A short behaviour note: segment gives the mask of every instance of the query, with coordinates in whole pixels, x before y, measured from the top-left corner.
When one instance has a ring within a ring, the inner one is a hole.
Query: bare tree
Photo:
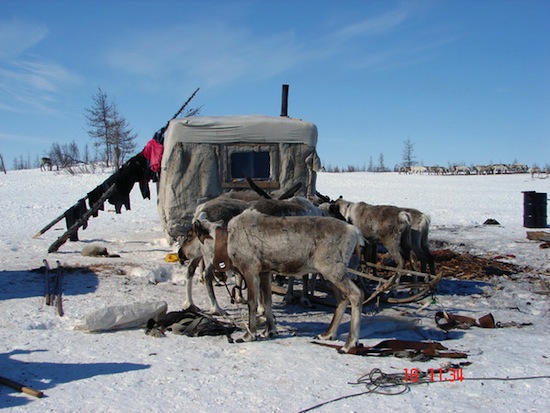
[[[384,161],[384,157],[383,153],[380,153],[379,158],[378,172],[387,172],[388,170],[386,166],[385,165]]]
[[[368,172],[374,172],[375,170],[374,166],[373,161],[372,155],[370,155],[369,159],[369,163],[367,169]]]
[[[418,163],[413,159],[415,159],[414,150],[414,145],[409,137],[407,139],[404,143],[403,157],[402,159],[403,161],[402,166],[407,168],[411,168],[411,167],[416,165]]]
[[[26,162],[21,154],[18,158],[14,158],[13,165],[13,169],[15,170],[19,170],[30,169],[31,165],[30,154],[28,154]]]
[[[57,168],[66,168],[71,166],[79,162],[81,162],[80,157],[80,151],[75,141],[73,141],[67,144],[60,145],[58,142],[53,142],[48,155],[51,160],[53,165],[56,165]]]
[[[99,87],[97,93],[92,98],[93,102],[90,108],[85,109],[85,115],[89,128],[88,133],[90,137],[96,141],[94,144],[98,149],[102,147],[104,160],[107,166],[113,164],[118,169],[121,165],[126,155],[136,148],[135,140],[137,136],[128,125],[126,119],[119,114],[116,103],[110,101],[106,93]]]
[[[112,104],[109,102],[107,94],[99,87],[97,93],[92,98],[92,107],[85,109],[85,116],[89,127],[88,134],[91,138],[95,140],[94,145],[98,149],[103,147],[104,153],[104,160],[107,166],[109,166],[111,159],[111,122],[113,108]]]
[[[113,162],[117,170],[121,167],[124,162],[127,155],[133,153],[136,147],[135,141],[137,136],[129,126],[125,118],[121,117],[115,107],[113,111],[112,136],[113,158]]]
[[[56,142],[53,142],[49,151],[48,156],[51,160],[53,165],[59,166],[63,167],[64,163],[64,156],[63,151],[60,144]]]
[[[5,174],[8,173],[6,172],[6,168],[2,154],[0,152],[0,163],[1,171],[2,169]]]
[[[90,156],[88,144],[85,144],[84,149],[84,156],[83,160],[85,164],[89,164],[90,162]]]

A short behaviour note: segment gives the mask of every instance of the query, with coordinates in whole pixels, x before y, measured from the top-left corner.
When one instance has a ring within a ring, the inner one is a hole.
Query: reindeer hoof
[[[293,305],[297,303],[297,298],[293,296],[285,296],[283,300],[285,305]]]
[[[276,337],[278,334],[276,330],[265,330],[262,335],[262,337],[270,339]]]
[[[245,300],[243,297],[236,297],[235,300],[236,303],[241,304],[247,304],[246,298]]]
[[[257,341],[257,337],[256,335],[252,335],[248,333],[247,333],[241,338],[236,340],[237,343],[241,343],[248,342]]]
[[[210,315],[227,316],[228,314],[226,311],[220,308],[211,308],[208,313]]]
[[[363,346],[358,342],[354,342],[356,343],[345,343],[345,345],[337,352],[344,354],[357,354],[357,349]]]
[[[146,335],[148,335],[152,337],[159,338],[165,337],[165,333],[160,329],[157,327],[155,327],[151,329],[146,331]]]
[[[338,353],[342,354],[346,354],[350,353],[350,352],[354,347],[355,346],[351,346],[349,347],[345,345],[340,350],[339,348]]]
[[[199,307],[194,304],[189,305],[186,307],[184,303],[184,306],[181,308],[184,310],[186,310],[194,312],[199,312],[201,311]]]
[[[300,301],[301,305],[305,307],[306,308],[314,308],[313,304],[312,303],[309,299],[305,298],[302,298]]]
[[[337,337],[327,332],[324,333],[319,335],[318,334],[315,338],[317,339],[324,340],[336,340]]]

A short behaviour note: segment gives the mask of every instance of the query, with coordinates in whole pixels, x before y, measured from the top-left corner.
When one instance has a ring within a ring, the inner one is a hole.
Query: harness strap
[[[231,265],[227,250],[227,240],[228,236],[227,227],[222,226],[216,228],[215,232],[214,243],[214,248],[213,269],[218,279],[224,281],[227,279],[226,272],[230,269]]]

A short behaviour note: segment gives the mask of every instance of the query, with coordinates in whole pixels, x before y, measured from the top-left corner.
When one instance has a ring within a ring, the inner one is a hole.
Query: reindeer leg
[[[315,294],[315,289],[317,281],[318,275],[317,273],[311,275],[311,280],[308,284],[308,293],[310,296],[314,296]]]
[[[184,301],[182,307],[184,309],[190,309],[196,311],[200,311],[200,309],[194,304],[192,296],[192,282],[195,271],[199,263],[202,259],[202,256],[194,259],[190,262],[186,273],[185,282],[185,296]]]
[[[237,273],[234,274],[235,279],[234,298],[235,302],[239,304],[246,304],[246,301],[243,296],[242,292],[244,288],[244,281],[241,275]]]
[[[283,301],[284,301],[286,305],[290,305],[294,303],[295,302],[294,295],[294,285],[295,277],[289,275],[288,280],[288,286]]]
[[[210,302],[209,314],[223,315],[227,313],[219,306],[219,305],[215,296],[214,287],[213,285],[214,281],[213,265],[209,265],[205,272],[205,282]]]
[[[248,294],[247,295],[247,301],[249,313],[248,331],[245,334],[242,339],[237,341],[243,342],[256,341],[257,339],[256,335],[257,333],[257,311],[259,292],[260,288],[259,283],[259,274],[255,274],[251,277],[243,274],[243,277],[247,285]]]
[[[377,243],[371,243],[367,241],[367,243],[365,247],[365,261],[375,265],[377,264]],[[377,276],[377,269],[374,267],[372,267],[373,276]]]
[[[309,278],[311,274],[306,274],[302,276],[302,284],[303,282],[302,291],[302,295],[300,299],[301,304],[305,307],[307,308],[311,308],[313,306],[309,298]]]
[[[260,288],[262,297],[266,320],[266,326],[262,336],[265,337],[271,338],[277,335],[277,331],[276,329],[275,322],[272,310],[272,302],[271,279],[271,274],[267,273],[260,274]]]
[[[427,258],[428,265],[430,269],[430,274],[435,275],[436,275],[436,272],[434,258],[430,250],[429,251],[429,247],[425,247],[424,250],[424,252]],[[423,272],[426,272],[426,269],[423,269]]]
[[[345,294],[348,298],[351,305],[351,311],[350,330],[346,342],[339,352],[345,353],[349,352],[351,348],[357,346],[359,338],[362,309],[362,305],[364,298],[364,293],[354,283],[347,279],[344,283]]]
[[[337,302],[337,306],[334,313],[330,324],[327,330],[323,333],[317,337],[323,340],[335,340],[337,337],[337,330],[340,323],[346,310],[349,300],[345,297],[343,295],[340,290],[335,287],[333,282],[331,283]]]

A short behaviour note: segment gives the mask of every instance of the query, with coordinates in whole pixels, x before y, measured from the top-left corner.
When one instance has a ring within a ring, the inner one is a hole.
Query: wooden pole
[[[19,391],[30,395],[39,398],[43,397],[44,393],[33,388],[29,387],[7,378],[0,376],[0,384],[7,386]]]
[[[60,262],[56,261],[57,268],[57,272],[55,280],[54,294],[56,302],[56,307],[57,313],[59,316],[63,316],[64,314],[62,303],[62,285],[61,287],[62,279],[62,267]]]
[[[190,102],[198,92],[200,88],[197,88],[193,93],[188,99],[173,116],[171,119],[172,120],[176,118],[185,108]],[[169,120],[168,124],[170,122]]]
[[[48,253],[54,252],[69,239],[72,233],[73,233],[86,223],[89,218],[95,213],[96,213],[103,204],[112,194],[116,189],[116,184],[112,184],[109,188],[90,209],[83,214],[71,227],[50,246],[48,250]]]
[[[72,208],[88,198],[88,195],[80,200],[74,205],[52,221],[33,236],[33,239],[35,239],[46,232],[47,231],[57,223],[62,220],[65,216],[66,212]]]

